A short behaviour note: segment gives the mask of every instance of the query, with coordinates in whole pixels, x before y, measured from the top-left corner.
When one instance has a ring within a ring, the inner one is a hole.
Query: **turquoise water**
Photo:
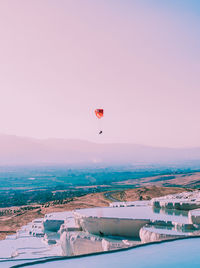
[[[184,211],[183,215],[183,211],[175,210],[167,210],[169,209],[164,210],[160,210],[159,213],[154,211],[153,207],[149,206],[140,206],[138,207],[119,207],[113,208],[109,207],[101,208],[90,208],[86,209],[76,210],[80,215],[87,216],[109,218],[133,219],[148,219],[156,221],[166,221],[174,222],[182,224],[189,224],[188,216],[188,212]]]
[[[101,254],[101,255],[83,257],[81,258],[74,258],[66,260],[37,264],[36,267],[49,267],[47,268],[56,267],[60,267],[93,268],[100,268],[104,267],[117,268],[167,268],[200,268],[200,256],[199,252],[200,244],[200,238],[180,239],[182,240],[164,242],[157,244],[153,244],[140,247],[119,252]]]

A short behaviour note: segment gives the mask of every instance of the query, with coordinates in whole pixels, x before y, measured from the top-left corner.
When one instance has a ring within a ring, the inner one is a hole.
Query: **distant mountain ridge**
[[[46,139],[46,140],[15,136],[11,135],[0,135],[0,165],[36,164],[66,164],[75,163],[73,164],[108,163],[110,164],[115,163],[127,164],[142,163],[152,163],[180,161],[193,161],[200,160],[200,148],[164,148],[122,143],[117,144],[101,144],[80,140],[56,139]]]

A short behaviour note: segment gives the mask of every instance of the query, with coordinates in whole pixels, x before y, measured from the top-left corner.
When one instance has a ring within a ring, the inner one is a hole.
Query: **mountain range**
[[[12,135],[4,135],[0,134],[0,165],[47,164],[81,164],[104,163],[110,164],[114,163],[118,164],[151,163],[156,163],[184,161],[200,161],[200,148],[173,148],[155,147],[124,143],[95,143],[83,140],[63,139],[56,139],[52,138],[48,139],[37,139],[25,137],[20,137]]]

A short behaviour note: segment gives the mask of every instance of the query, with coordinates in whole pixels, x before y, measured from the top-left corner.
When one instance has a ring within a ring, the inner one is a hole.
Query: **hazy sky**
[[[177,147],[200,146],[200,0],[186,0],[66,0],[0,0],[0,132],[10,134],[43,138],[51,137],[76,138],[100,142],[128,142],[151,145]],[[104,136],[98,136],[98,120],[94,114],[94,108],[105,108],[105,116],[101,123],[104,132]]]

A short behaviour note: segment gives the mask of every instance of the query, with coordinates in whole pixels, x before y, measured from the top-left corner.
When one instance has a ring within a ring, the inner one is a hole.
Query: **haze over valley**
[[[0,135],[0,165],[19,165],[42,164],[96,164],[100,163],[115,164],[161,163],[186,162],[192,162],[197,163],[200,159],[200,148],[176,148],[154,147],[125,143],[95,143],[83,140],[69,139],[37,139],[25,137],[20,137],[12,135]]]

